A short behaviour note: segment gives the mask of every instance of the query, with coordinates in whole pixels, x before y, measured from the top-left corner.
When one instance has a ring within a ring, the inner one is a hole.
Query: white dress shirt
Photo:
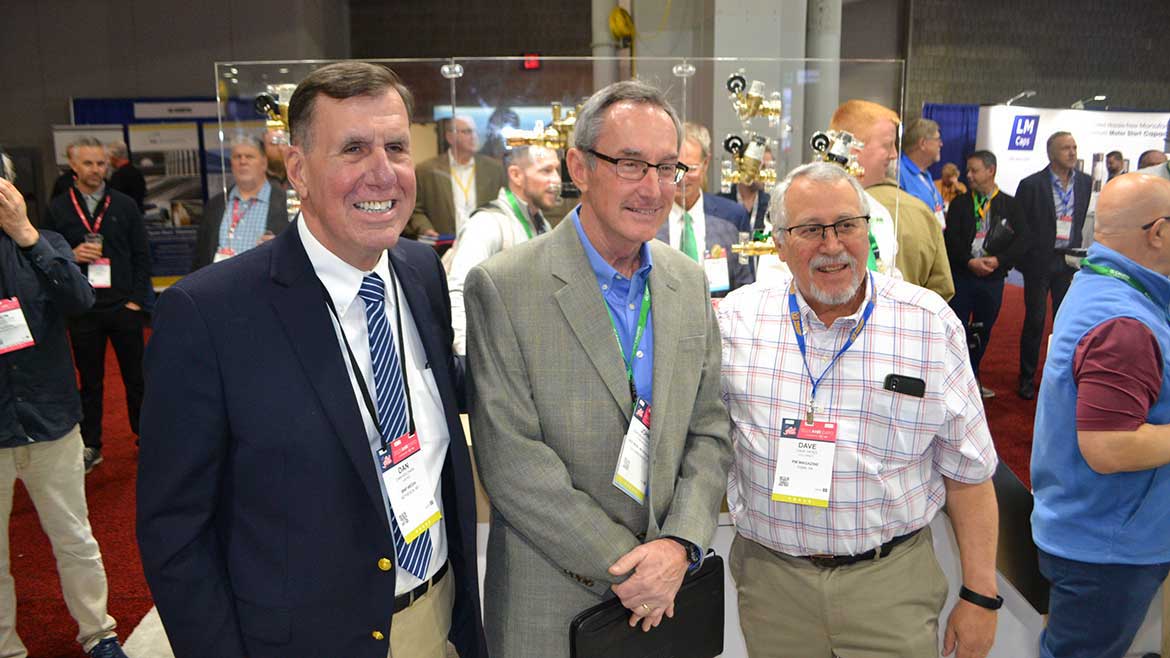
[[[693,229],[695,236],[697,252],[701,260],[706,253],[705,228],[705,217],[703,195],[700,193],[697,200],[688,212],[691,216]],[[684,210],[678,203],[673,203],[669,216],[668,225],[670,245],[676,249],[681,249],[681,241],[683,233],[684,223],[683,216]]]
[[[477,208],[475,160],[473,156],[467,164],[458,164],[450,150],[448,154],[451,176],[452,197],[455,209],[455,230],[457,235],[470,214]]]
[[[350,378],[353,392],[364,423],[371,454],[369,468],[376,474],[389,520],[390,507],[378,464],[377,453],[381,447],[381,436],[366,407],[346,351],[347,341],[371,395],[376,397],[364,303],[358,296],[363,277],[369,273],[352,267],[324,247],[311,232],[303,218],[297,224],[299,235],[316,274],[323,284],[341,320],[341,324],[329,313],[338,338],[338,346]],[[397,332],[395,296],[389,287],[392,281],[398,290],[397,298],[403,306],[401,315],[406,366],[404,370],[410,392],[410,400],[422,452],[423,468],[434,487],[434,496],[441,514],[444,507],[441,492],[441,474],[450,440],[441,399],[414,320],[397,277],[391,277],[388,255],[384,252],[372,271],[379,275],[387,286],[385,309],[392,332]],[[428,580],[447,560],[447,544],[444,521],[440,521],[429,529],[433,552],[429,565]],[[407,593],[423,582],[402,568],[396,570],[396,595]]]

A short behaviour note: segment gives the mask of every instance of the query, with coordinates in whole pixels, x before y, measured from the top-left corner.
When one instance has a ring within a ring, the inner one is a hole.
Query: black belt
[[[853,555],[836,556],[832,555],[821,555],[799,556],[820,568],[834,568],[874,559],[879,556],[884,558],[892,552],[893,548],[913,538],[921,529],[896,537],[884,543],[877,549],[871,549],[865,552]]]
[[[396,597],[394,603],[394,612],[395,614],[407,608],[428,592],[430,588],[436,584],[444,577],[448,570],[449,561],[444,563],[429,580],[422,583],[411,591]]]

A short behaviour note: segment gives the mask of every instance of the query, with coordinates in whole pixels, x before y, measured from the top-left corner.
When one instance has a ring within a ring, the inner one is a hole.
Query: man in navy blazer
[[[755,278],[750,263],[740,263],[738,256],[731,253],[731,246],[740,240],[737,233],[750,231],[750,218],[745,208],[734,202],[718,196],[702,192],[701,185],[705,178],[710,157],[710,135],[705,127],[688,122],[684,124],[684,140],[679,152],[679,160],[689,168],[681,184],[676,189],[673,207],[655,238],[686,252],[687,230],[696,240],[694,258],[707,269],[708,278],[712,284],[712,296],[722,296],[731,290],[754,282]],[[713,263],[707,263],[712,259],[723,259],[727,273],[727,287],[718,284]]]
[[[1049,166],[1021,180],[1018,185],[1015,197],[1027,220],[1031,238],[1031,248],[1017,265],[1024,277],[1025,316],[1021,332],[1018,389],[1018,396],[1029,400],[1035,398],[1036,390],[1034,381],[1046,320],[1048,298],[1051,294],[1054,317],[1071,283],[1075,270],[1066,264],[1062,250],[1082,246],[1082,231],[1091,194],[1091,177],[1077,169],[1077,146],[1074,137],[1068,132],[1060,131],[1052,134],[1047,141],[1047,152],[1050,162]]]
[[[487,656],[480,615],[475,545],[475,501],[469,454],[458,415],[463,404],[461,366],[451,352],[450,305],[441,264],[431,248],[398,238],[413,209],[415,189],[409,134],[410,93],[391,71],[368,63],[344,62],[319,68],[302,81],[290,102],[289,178],[303,202],[299,218],[277,239],[187,277],[160,296],[146,362],[147,383],[138,480],[138,538],[145,573],[175,656],[276,656],[445,657],[448,637],[463,658]],[[428,527],[404,516],[395,494],[408,458],[422,496],[437,505],[442,520]],[[396,421],[404,428],[412,428],[390,442],[393,467],[382,473],[384,439]],[[393,381],[405,414],[382,407]],[[402,440],[419,445],[418,452],[399,451]]]

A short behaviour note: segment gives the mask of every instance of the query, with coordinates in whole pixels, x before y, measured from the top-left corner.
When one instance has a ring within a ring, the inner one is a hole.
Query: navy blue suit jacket
[[[177,657],[387,656],[397,569],[379,570],[380,558],[394,559],[394,548],[366,432],[320,284],[293,224],[273,241],[186,277],[160,297],[145,361],[146,393],[142,414],[138,485],[138,536],[144,571],[174,651]],[[389,253],[390,263],[401,282],[441,398],[451,438],[441,484],[456,600],[450,637],[462,657],[487,657],[479,606],[475,535],[475,497],[469,454],[458,414],[463,405],[461,365],[452,354],[448,295],[440,261],[429,247],[402,239]]]
[[[766,227],[764,221],[767,214],[770,201],[770,196],[766,191],[760,190],[757,194],[758,199],[755,213],[749,215],[751,230],[762,230]],[[734,186],[732,190],[726,193],[720,193],[717,197],[734,202],[742,208],[738,200],[738,191]]]
[[[718,243],[726,252],[729,275],[729,291],[754,282],[755,276],[751,264],[740,264],[738,255],[731,253],[731,246],[738,241],[738,231],[747,231],[738,227],[749,222],[747,211],[737,203],[703,192],[703,198],[705,221],[705,250],[709,251]],[[656,238],[670,244],[668,220],[659,229]],[[720,293],[715,296],[721,296],[727,293]]]
[[[1051,261],[1056,237],[1056,214],[1050,170],[1045,168],[1021,180],[1018,185],[1015,197],[1028,223],[1031,245],[1027,255],[1016,264],[1021,271],[1030,271],[1037,267],[1048,267]],[[1092,180],[1090,176],[1080,171],[1074,171],[1074,199],[1073,222],[1070,238],[1070,247],[1080,247],[1082,243],[1082,232],[1091,194]]]

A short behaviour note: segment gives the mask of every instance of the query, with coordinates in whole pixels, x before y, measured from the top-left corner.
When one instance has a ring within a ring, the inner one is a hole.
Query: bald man
[[[1040,642],[1042,658],[1106,658],[1123,656],[1133,640],[1154,595],[1170,568],[1170,396],[1161,393],[1170,389],[1170,324],[1167,320],[1170,287],[1170,180],[1134,172],[1119,176],[1104,186],[1096,206],[1095,240],[1079,273],[1075,276],[1055,322],[1041,386],[1035,423],[1031,470],[1035,499],[1032,525],[1042,573],[1051,583],[1049,620]]]

